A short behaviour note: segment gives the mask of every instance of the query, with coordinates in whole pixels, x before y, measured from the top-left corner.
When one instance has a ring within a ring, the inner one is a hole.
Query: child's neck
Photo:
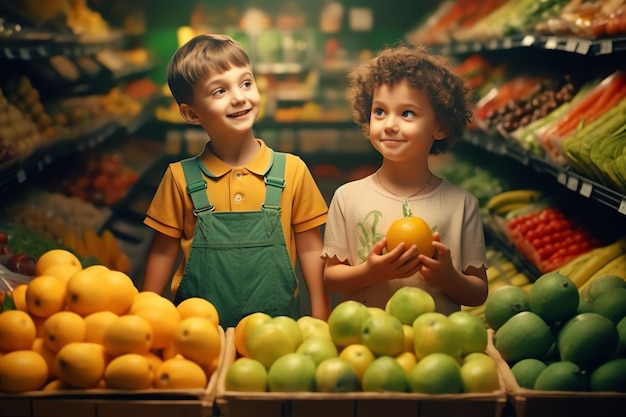
[[[252,135],[240,141],[235,140],[231,141],[211,141],[208,145],[213,153],[222,161],[231,166],[243,166],[250,162],[257,154],[260,148],[259,144]]]

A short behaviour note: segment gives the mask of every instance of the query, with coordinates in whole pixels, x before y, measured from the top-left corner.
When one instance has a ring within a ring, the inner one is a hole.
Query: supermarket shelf
[[[536,48],[548,50],[557,50],[587,56],[597,56],[626,51],[626,37],[621,37],[597,39],[591,39],[544,35],[527,34],[523,35],[508,36],[495,39],[468,41],[464,42],[450,42],[452,43],[437,46],[443,54],[463,54],[476,53],[488,51],[505,50],[517,48]]]
[[[74,153],[79,153],[98,146],[105,142],[121,135],[127,135],[136,131],[143,124],[150,120],[154,112],[155,100],[150,100],[139,114],[127,120],[112,118],[103,119],[98,122],[93,122],[88,130],[84,130],[70,138],[59,138],[56,143],[50,146],[37,150],[22,162],[0,173],[0,194],[3,194],[25,183],[30,179],[39,175],[55,162],[64,157]]]
[[[57,55],[63,55],[68,57],[87,56],[93,56],[98,52],[105,49],[119,49],[123,47],[126,41],[125,35],[119,31],[113,31],[108,36],[95,38],[82,37],[71,34],[57,34],[42,32],[34,32],[25,30],[24,33],[18,32],[11,36],[7,36],[0,38],[0,59],[11,60],[31,60],[50,57]]]
[[[498,137],[493,137],[483,133],[474,132],[465,136],[465,141],[482,148],[496,155],[508,157],[515,160],[539,173],[545,173],[552,177],[565,188],[584,197],[599,202],[621,214],[626,216],[626,195],[620,193],[580,174],[572,170],[567,166],[559,166],[546,159],[533,154],[517,145]]]

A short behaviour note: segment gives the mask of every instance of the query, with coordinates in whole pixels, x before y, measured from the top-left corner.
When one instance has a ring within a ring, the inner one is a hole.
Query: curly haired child
[[[433,174],[429,166],[430,156],[446,152],[451,145],[460,138],[471,119],[471,93],[461,78],[455,74],[450,64],[445,58],[431,53],[423,47],[400,42],[379,51],[370,61],[350,71],[347,96],[353,110],[354,118],[383,160],[379,169],[370,176],[344,184],[336,190],[331,202],[324,236],[325,282],[330,291],[341,293],[343,300],[356,300],[366,305],[384,308],[387,301],[397,289],[407,286],[422,288],[433,296],[437,311],[446,314],[459,310],[462,305],[481,305],[488,295],[486,274],[484,232],[478,201],[472,194]],[[386,231],[392,222],[403,215],[403,204],[407,205],[413,215],[420,217],[437,230],[432,235],[435,256],[431,257],[419,253],[415,245],[408,247],[403,243],[391,251],[386,251]]]

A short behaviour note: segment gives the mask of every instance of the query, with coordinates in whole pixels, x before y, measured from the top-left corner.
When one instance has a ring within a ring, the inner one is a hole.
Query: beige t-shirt
[[[402,216],[402,200],[380,187],[374,178],[374,174],[365,178],[342,185],[336,190],[330,205],[324,240],[323,257],[334,257],[351,265],[359,264],[365,260],[373,244],[382,238],[393,221]],[[480,267],[485,265],[485,250],[484,231],[478,201],[471,193],[444,180],[432,192],[408,199],[412,215],[423,218],[431,228],[435,226],[440,233],[441,241],[450,248],[453,266],[458,270],[465,271],[469,266]],[[419,287],[429,292],[434,298],[438,312],[449,314],[460,309],[460,305],[453,301],[438,289],[428,285],[418,273],[412,277],[387,280],[352,293],[341,294],[343,300],[356,300],[366,305],[384,308],[387,301],[397,289],[407,286]]]

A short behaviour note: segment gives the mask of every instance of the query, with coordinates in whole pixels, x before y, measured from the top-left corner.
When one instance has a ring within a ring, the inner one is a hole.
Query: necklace
[[[378,181],[382,188],[391,194],[397,197],[402,199],[403,203],[407,202],[407,200],[419,194],[427,188],[433,176],[432,171],[430,174],[427,181],[426,182],[420,189],[411,195],[406,197],[403,197],[393,192],[386,187],[385,186],[380,179],[379,172],[381,171],[377,171],[376,173],[376,177]]]

